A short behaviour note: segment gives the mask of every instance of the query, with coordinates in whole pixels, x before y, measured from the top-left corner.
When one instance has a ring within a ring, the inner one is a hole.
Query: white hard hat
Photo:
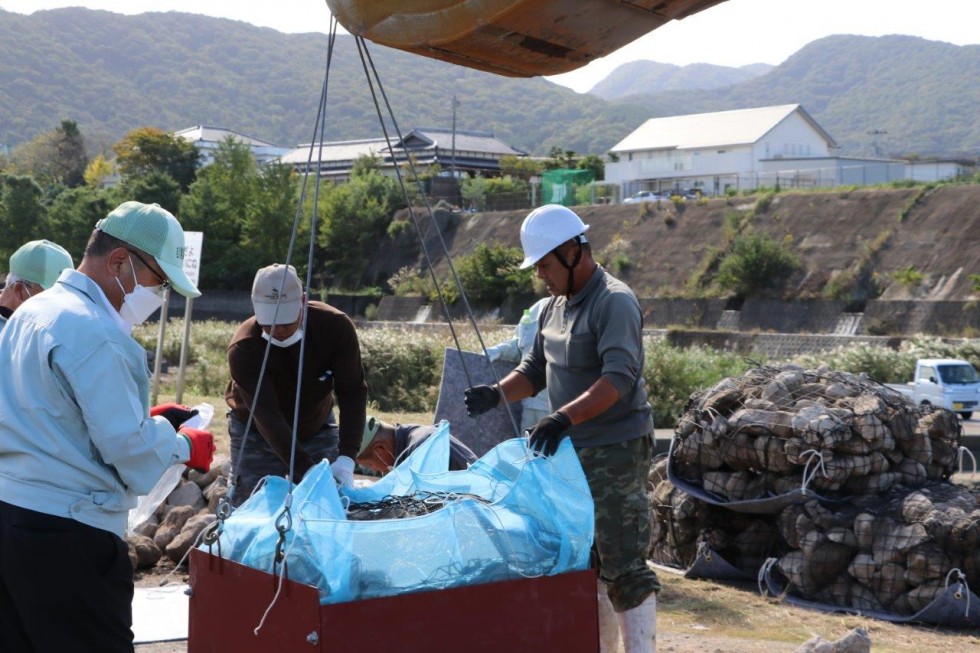
[[[535,209],[526,217],[521,226],[520,237],[525,257],[519,269],[525,269],[535,264],[547,254],[563,243],[583,233],[589,229],[575,213],[565,206],[554,204],[548,204]]]

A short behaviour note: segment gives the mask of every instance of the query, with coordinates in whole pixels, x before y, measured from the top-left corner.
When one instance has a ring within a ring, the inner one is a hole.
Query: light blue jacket
[[[148,493],[168,466],[186,459],[186,447],[180,447],[174,429],[165,419],[149,417],[149,376],[145,351],[129,334],[121,330],[100,288],[88,277],[74,270],[64,270],[55,286],[20,306],[0,334],[0,500],[24,508],[74,520],[124,536],[129,508],[135,507],[137,495]]]

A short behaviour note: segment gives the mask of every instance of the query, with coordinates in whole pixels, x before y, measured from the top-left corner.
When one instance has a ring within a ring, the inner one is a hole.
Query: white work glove
[[[331,471],[335,479],[340,486],[353,487],[354,483],[353,473],[355,465],[354,460],[346,456],[339,456],[331,465]]]

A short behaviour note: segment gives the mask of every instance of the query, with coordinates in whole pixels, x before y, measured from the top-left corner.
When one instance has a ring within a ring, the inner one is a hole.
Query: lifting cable
[[[364,38],[356,35],[355,41],[375,108],[397,179],[418,237],[425,261],[444,312],[468,385],[473,383],[442,287],[436,276],[432,258],[426,243],[427,229],[423,231],[404,180],[384,117],[378,95],[383,101],[399,144],[405,142]],[[307,292],[311,286],[322,175],[322,155],[325,137],[326,115],[329,80],[338,23],[335,17],[331,16],[326,63],[317,114],[298,205],[294,218],[282,278],[284,285],[293,255],[306,198],[314,150],[318,150],[316,173],[312,195],[312,210],[305,285]],[[293,525],[291,509],[295,471],[300,395],[306,341],[305,336],[300,342],[300,355],[292,430],[292,437],[287,484],[288,489],[283,508],[275,522],[279,537],[276,550],[276,565],[282,561],[286,535]],[[430,227],[434,229],[468,317],[488,364],[490,360],[485,343],[448,248],[410,154],[406,147],[405,156],[428,215]],[[228,491],[217,507],[215,527],[205,539],[205,543],[213,543],[221,534],[224,520],[233,512],[232,501],[240,475],[237,469],[232,476]],[[270,338],[266,344],[256,387],[237,458],[241,467],[247,437],[254,423],[254,411],[261,393],[272,343]],[[516,435],[520,437],[520,430],[511,407],[505,403],[506,412]],[[493,365],[489,364],[491,375],[499,388],[500,379]],[[306,334],[308,311],[304,310],[302,328]],[[277,301],[273,318],[274,325],[278,316],[280,296]]]

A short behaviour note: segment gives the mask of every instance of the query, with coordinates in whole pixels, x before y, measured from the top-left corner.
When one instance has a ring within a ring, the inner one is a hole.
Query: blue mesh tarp
[[[428,441],[372,486],[338,491],[326,461],[311,469],[293,492],[290,511],[291,523],[282,545],[289,579],[318,587],[323,604],[567,572],[587,568],[593,535],[593,504],[586,480],[571,442],[565,439],[556,454],[546,459],[529,453],[524,438],[504,441],[464,471],[449,472],[449,426],[444,421]],[[225,521],[218,540],[209,550],[226,558],[271,573],[277,571],[274,560],[288,487],[285,479],[268,477],[264,485]],[[349,502],[366,503],[392,496],[410,496],[419,492],[459,497],[433,513],[416,517],[367,521],[347,520],[344,507]]]

